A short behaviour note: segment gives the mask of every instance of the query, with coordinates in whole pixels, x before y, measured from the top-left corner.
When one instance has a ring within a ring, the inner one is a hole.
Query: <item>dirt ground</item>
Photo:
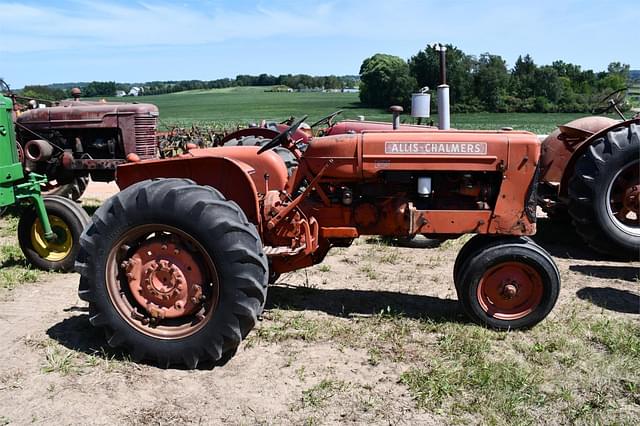
[[[533,330],[522,333],[495,333],[467,323],[456,301],[450,270],[462,241],[452,241],[432,249],[423,241],[418,248],[398,247],[373,238],[361,238],[348,249],[334,249],[322,265],[284,276],[271,288],[263,320],[225,366],[188,371],[133,363],[125,356],[108,348],[102,337],[89,325],[86,304],[77,298],[78,275],[45,274],[40,281],[0,292],[0,424],[223,424],[362,424],[527,423],[588,423],[594,420],[638,424],[640,413],[640,380],[636,368],[639,354],[619,356],[590,334],[596,327],[584,334],[566,327],[588,321],[621,323],[637,334],[640,314],[639,262],[604,261],[586,248],[572,233],[542,222],[537,240],[553,255],[560,269],[563,286],[557,306],[548,319]],[[457,354],[445,345],[448,334],[470,342],[470,348],[459,349],[462,362],[483,346],[483,358],[501,360],[505,355],[534,372],[536,395],[546,395],[548,401],[519,400],[498,406],[475,401],[473,394],[489,387],[464,383],[450,391],[440,383],[430,387],[415,386],[410,379],[415,371],[432,371],[431,378]],[[610,385],[614,406],[591,404],[596,391]],[[596,367],[622,365],[610,373],[590,371],[596,358],[600,360]],[[103,198],[109,187],[90,188],[88,198]],[[538,358],[552,339],[557,347],[545,358]],[[575,358],[579,362],[565,365],[560,354]],[[580,348],[594,351],[595,355],[582,357]],[[560,343],[553,339],[565,331],[568,337]],[[571,395],[565,399],[562,388],[568,387]],[[617,383],[631,383],[620,390]],[[460,400],[469,405],[462,407],[455,405]]]

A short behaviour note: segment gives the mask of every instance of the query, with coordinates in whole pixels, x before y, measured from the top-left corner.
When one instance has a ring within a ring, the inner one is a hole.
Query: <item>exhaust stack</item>
[[[440,84],[437,88],[438,111],[439,123],[439,129],[446,130],[450,128],[450,104],[449,87],[446,83],[446,46],[439,43],[434,44],[434,49],[440,53]]]

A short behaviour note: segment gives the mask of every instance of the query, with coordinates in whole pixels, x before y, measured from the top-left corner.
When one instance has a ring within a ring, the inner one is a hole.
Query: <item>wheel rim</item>
[[[47,240],[42,226],[42,223],[38,217],[32,225],[30,233],[31,244],[33,248],[40,257],[51,262],[58,262],[63,260],[73,251],[73,236],[70,228],[62,219],[54,215],[49,215],[50,225],[56,237],[52,240]]]
[[[607,213],[611,221],[617,228],[626,233],[636,237],[640,237],[640,189],[639,170],[638,170],[640,159],[630,163],[625,167],[618,171],[609,184],[606,192],[607,208]]]
[[[526,264],[518,262],[506,262],[495,266],[486,271],[480,280],[477,289],[477,298],[481,307],[489,316],[503,320],[515,320],[525,317],[534,311],[541,302],[543,294],[543,286],[542,279],[538,271]]]
[[[152,337],[164,339],[174,339],[186,337],[196,332],[206,324],[217,308],[219,293],[219,284],[215,267],[213,261],[207,252],[197,240],[185,232],[167,225],[151,224],[133,228],[127,231],[113,247],[108,256],[106,268],[106,282],[109,295],[119,314],[137,330]]]

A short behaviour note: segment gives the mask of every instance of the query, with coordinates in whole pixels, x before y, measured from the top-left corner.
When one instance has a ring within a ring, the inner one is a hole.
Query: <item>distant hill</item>
[[[630,78],[632,81],[640,83],[640,70],[630,70]]]

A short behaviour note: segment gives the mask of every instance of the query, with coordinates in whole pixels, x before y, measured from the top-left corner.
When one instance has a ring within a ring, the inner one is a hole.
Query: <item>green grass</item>
[[[341,381],[327,379],[323,379],[320,383],[302,392],[302,403],[303,407],[311,407],[318,408],[323,406],[333,397],[346,389],[346,384]]]
[[[496,332],[473,324],[408,317],[389,308],[365,317],[342,318],[276,309],[267,312],[267,318],[249,338],[250,344],[283,344],[288,341],[326,342],[364,352],[367,367],[396,372],[395,381],[405,386],[417,409],[429,412],[447,419],[474,419],[471,423],[492,424],[632,424],[636,423],[640,398],[640,383],[637,372],[640,368],[640,325],[632,319],[611,319],[595,309],[575,305],[556,310],[555,316],[526,332]],[[348,392],[355,384],[326,379],[302,391],[302,408],[321,408],[334,401],[336,394]]]
[[[216,128],[232,127],[266,119],[281,121],[291,116],[309,115],[307,122],[311,123],[339,109],[346,110],[340,117],[344,119],[355,119],[361,115],[370,120],[390,121],[391,115],[384,109],[365,108],[359,103],[358,93],[322,93],[318,92],[300,93],[285,93],[265,92],[266,87],[239,87],[225,89],[199,90],[137,98],[135,101],[154,104],[159,107],[161,124],[165,126],[177,125],[186,126],[193,124],[210,126]],[[471,113],[469,114],[453,114],[451,126],[462,129],[493,129],[508,127],[540,133],[549,133],[559,124],[563,124],[585,114],[545,113],[520,113],[504,114],[486,113]],[[403,115],[403,121],[412,122],[411,116]],[[122,97],[112,99],[122,101]],[[437,114],[433,118],[437,124]]]
[[[31,268],[27,263],[20,249],[17,245],[9,244],[0,245],[0,288],[11,290],[19,285],[38,281],[40,279],[42,272]]]

